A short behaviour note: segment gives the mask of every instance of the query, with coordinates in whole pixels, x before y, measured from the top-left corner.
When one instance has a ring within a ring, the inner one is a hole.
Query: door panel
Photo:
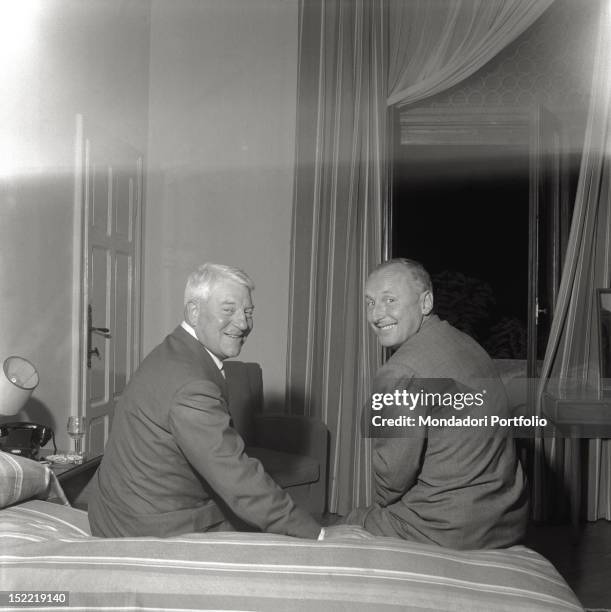
[[[91,308],[91,324],[95,327],[109,327],[107,298],[108,294],[110,254],[107,249],[95,245],[91,247],[90,266],[91,290],[89,296]],[[91,336],[91,348],[96,347],[99,355],[91,357],[89,372],[90,383],[89,388],[89,402],[93,408],[105,404],[108,400],[108,367],[107,363],[108,347],[106,339],[96,335]]]
[[[89,204],[90,210],[91,228],[97,231],[102,235],[106,234],[109,214],[109,183],[108,170],[107,166],[93,162],[90,167],[90,172],[93,179],[91,187]]]
[[[133,257],[127,253],[117,252],[115,260],[115,320],[113,325],[115,340],[115,359],[113,373],[112,390],[115,401],[123,391],[131,373],[131,358],[129,354],[130,346],[128,339],[131,334],[131,318],[128,314],[132,311],[131,300],[130,283],[132,276],[132,267]]]
[[[103,454],[104,450],[104,441],[108,439],[110,423],[110,421],[102,416],[97,418],[93,417],[89,417],[87,448],[88,456],[97,456]]]
[[[133,177],[128,172],[120,170],[114,173],[113,196],[113,211],[115,222],[114,232],[116,236],[128,241],[132,241],[133,201]]]

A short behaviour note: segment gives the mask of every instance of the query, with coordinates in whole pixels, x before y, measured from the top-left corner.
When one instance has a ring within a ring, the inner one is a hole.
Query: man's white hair
[[[230,280],[247,287],[250,291],[254,291],[255,286],[251,278],[243,271],[235,267],[220,264],[208,263],[204,263],[189,275],[186,285],[184,296],[184,305],[186,306],[189,302],[201,300],[207,300],[216,284],[222,280]]]
[[[418,286],[420,292],[428,291],[433,292],[433,285],[429,274],[420,262],[405,258],[393,258],[382,263],[375,267],[370,274],[372,274],[388,267],[399,265],[403,267],[405,271],[411,273],[411,280],[415,281]]]

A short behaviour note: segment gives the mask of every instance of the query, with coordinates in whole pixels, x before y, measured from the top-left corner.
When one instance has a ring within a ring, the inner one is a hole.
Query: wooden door
[[[83,131],[84,197],[83,239],[84,261],[84,322],[85,344],[83,352],[83,396],[88,426],[87,452],[91,455],[102,454],[109,434],[116,402],[138,364],[140,356],[140,305],[139,301],[141,246],[142,190],[142,156],[135,149],[99,130],[84,127]]]

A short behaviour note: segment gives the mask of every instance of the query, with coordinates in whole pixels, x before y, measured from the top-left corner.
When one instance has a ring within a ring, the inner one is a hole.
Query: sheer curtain
[[[560,382],[575,388],[598,387],[600,375],[598,358],[599,342],[595,302],[595,289],[611,287],[611,204],[609,191],[611,163],[611,10],[608,2],[603,4],[593,76],[592,92],[573,217],[558,299],[545,356],[539,388],[539,401],[546,386]],[[592,440],[589,444],[589,453],[587,520],[611,519],[611,440]],[[541,519],[548,515],[543,486],[546,474],[544,458],[549,466],[562,468],[562,440],[537,440],[538,450],[535,495],[535,517]]]
[[[356,505],[370,502],[370,472],[368,444],[360,437],[358,423],[361,408],[368,399],[370,379],[381,361],[381,354],[366,328],[363,310],[363,288],[369,270],[382,259],[387,178],[387,105],[413,103],[455,85],[478,69],[535,21],[553,0],[453,0],[447,3],[428,0],[300,0],[296,167],[293,214],[287,379],[287,403],[291,412],[322,418],[331,432],[330,511],[343,514]]]
[[[553,0],[455,0],[444,2],[425,0],[389,0],[389,87],[388,104],[402,106],[416,102],[450,88],[474,73],[523,32],[549,7]]]
[[[329,509],[342,514],[369,498],[369,473],[367,445],[358,431],[358,415],[368,396],[370,377],[379,363],[379,352],[369,336],[362,307],[364,283],[369,270],[381,259],[382,222],[386,135],[384,5],[366,0],[318,0],[302,2],[300,9],[300,40],[295,191],[293,214],[287,392],[290,411],[323,418],[331,433],[331,460],[329,472]]]

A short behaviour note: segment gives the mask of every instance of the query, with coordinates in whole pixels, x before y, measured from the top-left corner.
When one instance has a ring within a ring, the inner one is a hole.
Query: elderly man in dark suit
[[[373,462],[375,477],[375,505],[354,510],[344,522],[363,526],[372,534],[398,537],[460,549],[507,547],[519,542],[525,531],[528,507],[524,475],[516,456],[513,439],[492,425],[492,416],[507,417],[507,399],[493,362],[477,342],[433,314],[433,294],[429,275],[418,262],[397,258],[384,263],[371,273],[366,284],[367,319],[382,346],[394,349],[394,353],[375,375],[372,398],[388,398],[389,410],[382,411],[366,410],[364,424],[373,439]],[[451,423],[468,416],[472,425],[458,426],[429,425],[436,423]],[[459,409],[439,403],[442,397],[461,399]],[[392,418],[388,427],[373,427],[372,421],[380,425],[382,413]],[[412,397],[418,400],[417,409],[411,410],[401,400]],[[428,392],[437,404],[425,406],[422,400]],[[471,397],[465,406],[464,398],[482,392],[478,402]],[[455,421],[442,421],[453,416]]]
[[[188,278],[184,300],[184,321],[148,355],[130,381],[117,405],[111,433],[99,471],[96,475],[89,507],[89,517],[93,535],[109,537],[136,536],[170,536],[191,532],[245,529],[258,530],[307,538],[317,538],[321,527],[308,513],[297,507],[289,495],[272,480],[259,461],[246,455],[242,439],[232,426],[222,366],[223,360],[237,356],[253,326],[252,280],[241,270],[216,264],[204,264]]]

